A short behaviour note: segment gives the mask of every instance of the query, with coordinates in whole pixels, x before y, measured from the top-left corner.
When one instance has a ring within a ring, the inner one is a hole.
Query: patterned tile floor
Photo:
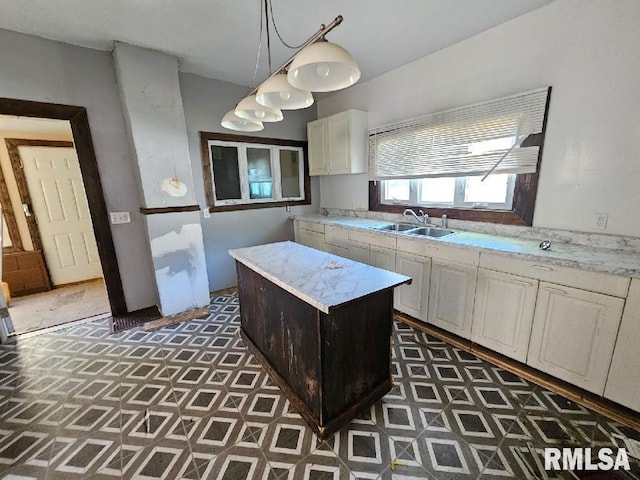
[[[394,323],[392,368],[396,385],[390,393],[328,441],[319,442],[239,339],[239,300],[233,294],[214,297],[210,316],[150,332],[132,330],[111,336],[106,319],[19,339],[16,344],[0,346],[0,479],[116,479],[121,478],[294,480],[381,479],[460,479],[541,478],[532,450],[539,460],[544,446],[621,447],[626,437],[640,440],[640,433],[624,427],[451,346],[400,323]],[[568,472],[550,473],[548,478],[579,478]],[[638,473],[638,463],[633,459],[632,468]],[[622,478],[636,478],[630,472]]]

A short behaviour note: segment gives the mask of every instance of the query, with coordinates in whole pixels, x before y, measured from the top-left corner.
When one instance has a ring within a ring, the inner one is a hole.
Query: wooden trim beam
[[[140,207],[140,213],[147,215],[160,214],[182,212],[190,212],[199,211],[200,209],[199,205],[189,205],[187,206],[161,207]]]

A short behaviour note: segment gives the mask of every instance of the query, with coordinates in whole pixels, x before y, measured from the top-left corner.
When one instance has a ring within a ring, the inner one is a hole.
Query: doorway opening
[[[9,309],[17,333],[103,314],[125,315],[127,311],[90,131],[85,109],[80,107],[0,98],[0,155],[2,162],[2,174],[0,178],[0,197],[3,209],[3,280],[7,281],[12,298]]]

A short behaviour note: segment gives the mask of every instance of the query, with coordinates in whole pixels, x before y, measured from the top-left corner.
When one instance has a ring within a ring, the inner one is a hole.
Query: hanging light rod
[[[312,92],[329,92],[344,89],[354,84],[360,78],[361,73],[357,63],[350,53],[341,46],[326,40],[325,36],[344,21],[340,14],[328,25],[322,24],[317,32],[312,35],[301,46],[296,47],[297,52],[275,70],[271,72],[271,54],[269,28],[270,17],[268,8],[270,0],[265,0],[265,17],[270,75],[259,85],[251,90],[224,118],[222,123],[223,127],[234,130],[249,131],[263,130],[262,122],[277,122],[283,119],[282,110],[295,110],[311,106],[314,101]]]
[[[300,51],[301,51],[306,47],[324,37],[328,33],[343,22],[343,18],[342,15],[338,15],[329,25],[322,24],[317,32],[310,37],[303,45],[299,47],[297,52],[293,55],[278,68],[271,73],[262,83],[264,83],[268,80],[285,71],[292,63]],[[247,96],[250,96],[256,94],[260,86],[260,85],[252,90]]]

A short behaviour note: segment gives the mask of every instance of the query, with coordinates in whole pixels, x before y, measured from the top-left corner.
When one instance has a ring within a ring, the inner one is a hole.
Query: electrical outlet
[[[122,224],[131,223],[130,214],[130,212],[126,211],[128,212],[110,212],[110,218],[111,224]]]
[[[596,213],[595,216],[595,222],[594,227],[597,229],[605,230],[607,225],[608,215],[607,213]]]
[[[207,219],[210,218],[210,212],[209,207],[206,207],[202,209],[203,218]]]

